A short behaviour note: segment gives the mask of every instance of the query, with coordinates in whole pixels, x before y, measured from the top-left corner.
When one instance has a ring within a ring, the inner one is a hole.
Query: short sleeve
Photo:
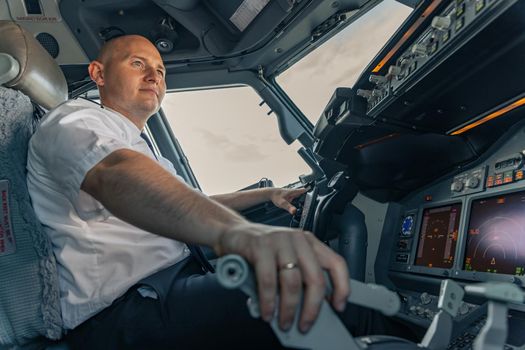
[[[81,185],[88,171],[107,156],[118,149],[131,148],[131,138],[126,134],[125,129],[119,123],[105,115],[102,110],[94,109],[76,110],[62,118],[56,123],[51,123],[43,127],[40,137],[51,141],[52,146],[47,145],[45,152],[41,153],[43,163],[55,182],[65,190],[64,194],[72,201],[78,196]]]

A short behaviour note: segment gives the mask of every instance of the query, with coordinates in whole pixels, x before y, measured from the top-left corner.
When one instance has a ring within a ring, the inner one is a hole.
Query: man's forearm
[[[232,209],[237,211],[241,211],[247,209],[251,207],[271,200],[271,194],[272,188],[260,188],[262,189],[257,189],[235,192],[226,194],[216,195],[210,196],[210,198]]]
[[[119,150],[111,154],[89,171],[82,185],[82,189],[99,201],[112,213],[123,220],[150,232],[183,241],[207,245],[212,247],[216,244],[221,234],[230,226],[245,221],[238,214],[215,202],[198,192],[190,188],[149,158],[139,153],[128,150]]]

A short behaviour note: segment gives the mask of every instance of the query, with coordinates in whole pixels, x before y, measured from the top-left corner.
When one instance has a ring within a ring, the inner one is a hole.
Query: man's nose
[[[155,82],[156,84],[160,83],[160,82],[162,78],[157,72],[157,70],[155,67],[149,66],[146,69],[146,74],[145,79],[150,82]]]

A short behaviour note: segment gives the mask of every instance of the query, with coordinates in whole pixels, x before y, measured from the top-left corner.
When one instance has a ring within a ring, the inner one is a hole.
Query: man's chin
[[[147,111],[146,109],[144,114],[150,116],[151,116],[157,113],[159,109],[148,109]]]
[[[153,102],[149,101],[142,104],[141,103],[140,109],[146,114],[150,116],[156,113],[157,113],[160,108],[160,104],[156,103],[151,103]]]

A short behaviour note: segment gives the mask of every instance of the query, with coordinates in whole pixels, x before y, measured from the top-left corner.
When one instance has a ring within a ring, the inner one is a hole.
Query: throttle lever
[[[287,331],[281,330],[277,321],[278,317],[272,317],[271,326],[274,332],[284,346],[324,350],[357,350],[361,348],[339,319],[326,300],[323,300],[317,320],[306,334],[299,332],[297,325],[302,306],[297,309],[293,326]],[[255,318],[260,317],[260,311],[256,284],[253,273],[245,259],[237,255],[228,255],[219,258],[216,270],[218,280],[225,288],[234,289],[239,288],[249,297],[248,304],[250,315]],[[397,294],[382,286],[364,283],[350,279],[351,292],[348,298],[348,302],[377,310],[386,315],[394,315],[399,311],[401,303]],[[325,276],[328,296],[332,293],[332,287],[327,272]],[[329,338],[330,342],[322,341]]]

